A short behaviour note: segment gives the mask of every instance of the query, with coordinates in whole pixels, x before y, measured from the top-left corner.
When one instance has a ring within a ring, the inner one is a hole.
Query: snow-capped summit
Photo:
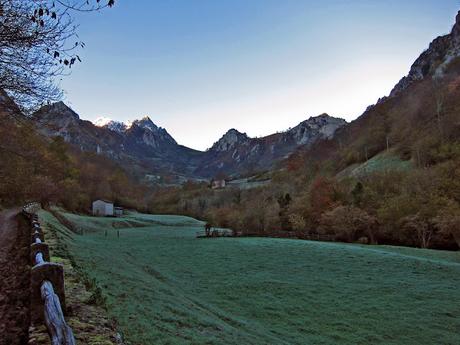
[[[131,121],[124,122],[113,120],[107,117],[99,117],[92,123],[98,127],[103,127],[119,133],[124,133],[134,125],[142,129],[147,130],[154,132],[160,131],[163,129],[154,124],[152,120],[147,116],[145,116],[140,119],[138,119]]]
[[[98,117],[93,123],[94,125],[99,127],[103,127],[110,123],[113,120],[107,117]]]
[[[128,129],[131,127],[131,120],[126,123],[120,121],[116,121],[111,119],[107,117],[98,117],[93,123],[95,126],[100,127],[107,128],[111,130],[119,133],[123,133]]]

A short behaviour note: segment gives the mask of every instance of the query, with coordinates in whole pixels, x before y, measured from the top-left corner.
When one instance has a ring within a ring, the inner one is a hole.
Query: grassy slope
[[[363,163],[359,164],[353,164],[348,167],[337,174],[337,177],[341,178],[348,177],[361,177],[371,173],[377,172],[394,171],[404,171],[409,170],[414,167],[412,161],[405,161],[400,159],[395,152],[391,151],[389,152],[383,152],[378,154],[367,161]]]
[[[201,230],[202,223],[187,217],[155,216],[132,214],[124,220],[84,217],[66,214],[70,220],[85,230],[85,235],[60,238],[68,244],[77,261],[92,277],[96,278],[106,297],[110,313],[117,318],[128,340],[135,344],[227,344],[231,343],[254,344],[457,344],[460,327],[458,312],[460,308],[460,253],[405,248],[364,246],[280,239],[258,238],[194,239],[195,231]],[[120,240],[115,234],[120,230]],[[151,222],[151,226],[139,227]],[[123,224],[130,228],[119,228]]]

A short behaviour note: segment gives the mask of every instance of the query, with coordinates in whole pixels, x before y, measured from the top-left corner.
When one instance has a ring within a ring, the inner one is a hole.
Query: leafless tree
[[[84,43],[78,39],[77,28],[72,15],[76,11],[94,11],[113,6],[115,0],[90,0],[0,0],[0,88],[6,91],[20,106],[23,110],[32,109],[48,101],[54,101],[61,98],[62,94],[56,82],[59,77],[69,74],[73,65],[81,60],[77,53],[79,48],[84,47]]]
[[[416,215],[411,215],[403,218],[401,222],[402,222],[402,228],[408,232],[416,235],[417,241],[421,248],[429,248],[434,233],[432,223],[426,219],[425,219],[418,214],[414,214]]]

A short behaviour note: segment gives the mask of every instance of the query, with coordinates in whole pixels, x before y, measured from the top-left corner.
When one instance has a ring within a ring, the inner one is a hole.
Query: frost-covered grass
[[[73,236],[72,232],[62,226],[59,221],[44,211],[40,211],[39,215],[46,242],[50,249],[51,261],[63,265],[65,274],[66,304],[67,308],[72,311],[66,316],[66,321],[73,330],[77,344],[96,345],[114,345],[118,343],[115,340],[115,331],[112,329],[110,320],[102,307],[93,303],[93,297],[94,291],[86,287],[80,273],[76,270],[68,256],[68,250],[66,243],[70,243]],[[44,325],[37,325],[29,330],[30,337],[35,339],[34,345],[50,345],[49,336]]]
[[[202,223],[187,217],[146,215],[133,213],[123,219],[85,217],[65,214],[74,224],[92,229],[83,235],[62,236],[61,240],[67,243],[76,260],[98,283],[107,299],[109,313],[117,318],[126,337],[133,344],[412,344],[458,344],[460,329],[460,253],[380,246],[367,246],[262,238],[235,238],[195,239],[195,232],[202,230]],[[118,222],[124,222],[130,227],[120,228]],[[120,238],[115,234],[120,230]]]

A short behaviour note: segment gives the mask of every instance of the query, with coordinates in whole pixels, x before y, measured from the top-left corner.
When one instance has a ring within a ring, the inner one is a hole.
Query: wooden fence
[[[314,241],[335,241],[336,239],[334,235],[311,233],[306,233],[291,231],[281,231],[265,233],[248,233],[238,232],[234,233],[232,230],[224,229],[215,229],[211,230],[208,235],[205,231],[196,232],[196,237],[199,238],[227,237],[262,237],[283,238],[287,238],[307,240]]]
[[[307,233],[291,231],[276,231],[278,232],[258,233],[245,233],[241,236],[246,237],[263,237],[282,238],[286,238],[306,240],[315,241],[337,241],[334,235],[323,234],[311,233]]]
[[[76,343],[72,330],[67,324],[64,317],[65,307],[64,275],[63,266],[59,264],[50,262],[49,248],[45,241],[43,232],[40,225],[37,212],[41,206],[37,203],[29,203],[23,207],[23,214],[28,218],[31,228],[31,237],[30,258],[33,266],[31,270],[31,320],[33,323],[44,322],[50,336],[52,345],[75,345]]]
[[[196,232],[196,237],[198,238],[202,238],[221,237],[233,237],[241,235],[241,233],[237,234],[235,234],[232,230],[226,229],[211,229],[209,232],[203,231]]]
[[[315,241],[336,241],[336,239],[335,235],[324,234],[312,233],[299,233],[301,234],[297,234],[297,238],[300,239]]]

